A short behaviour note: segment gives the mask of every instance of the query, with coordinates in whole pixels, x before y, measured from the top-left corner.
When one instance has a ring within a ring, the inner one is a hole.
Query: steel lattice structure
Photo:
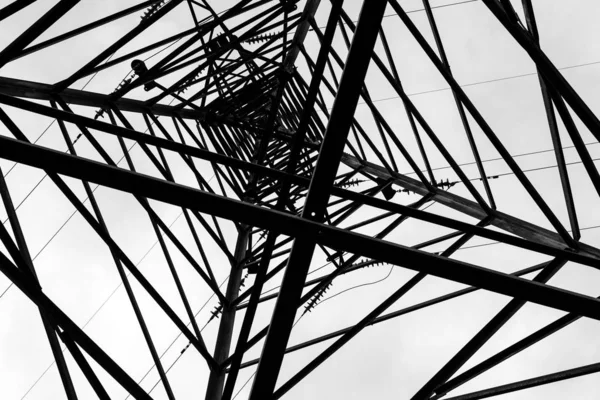
[[[277,399],[283,397],[367,327],[421,311],[484,290],[506,300],[445,361],[432,367],[436,372],[419,385],[412,399],[480,399],[599,372],[599,362],[456,396],[451,392],[582,318],[600,320],[600,302],[589,295],[547,283],[560,271],[574,267],[600,270],[600,249],[582,242],[579,222],[590,214],[578,205],[564,152],[565,137],[572,143],[582,169],[575,181],[586,180],[591,204],[598,204],[600,177],[584,135],[600,141],[600,121],[542,50],[532,1],[482,0],[475,2],[535,65],[538,102],[545,108],[545,136],[552,142],[557,179],[550,184],[560,194],[558,202],[536,185],[508,149],[507,140],[456,80],[430,0],[421,1],[425,24],[416,25],[399,1],[238,0],[218,14],[216,0],[144,0],[100,18],[88,14],[89,23],[72,25],[71,14],[87,12],[85,0],[58,0],[0,50],[0,158],[4,159],[0,190],[8,222],[0,227],[0,272],[36,306],[59,373],[56,377],[68,399],[82,398],[83,385],[102,400],[128,393],[132,398],[198,398],[231,400],[244,383],[240,375],[252,368],[250,400]],[[81,318],[70,315],[68,303],[58,302],[45,289],[22,219],[44,218],[44,210],[17,212],[14,189],[5,179],[16,163],[43,171],[45,180],[75,211],[84,233],[93,236],[99,253],[111,257],[99,267],[115,271],[134,313],[130,317],[160,379],[160,395],[142,384],[142,378],[85,330]],[[405,271],[404,279],[365,313],[357,311],[352,325],[290,345],[295,322],[320,305],[331,285],[380,262]],[[403,89],[410,79],[403,76],[395,29],[400,26],[411,36],[451,94],[448,109],[461,123],[442,134],[426,107]],[[123,34],[86,50],[86,62],[68,61],[70,72],[61,67],[59,80],[38,81],[12,78],[3,73],[19,63],[55,62],[74,40],[117,25]],[[117,193],[156,243],[160,266],[173,289],[169,294],[141,266],[124,238],[139,235],[137,230],[105,217],[115,205],[101,193]],[[533,303],[566,313],[468,369],[467,362],[527,304]],[[181,394],[164,358],[166,344],[153,340],[164,324],[189,343],[180,353],[199,355],[195,367],[206,375],[192,397]],[[499,156],[519,191],[532,204],[531,219],[505,205],[480,153],[483,146]],[[514,250],[511,265],[501,271],[482,258],[465,261],[454,253],[478,238],[492,240]],[[420,289],[431,276],[464,285],[459,289],[394,309],[396,302]],[[326,343],[315,357],[278,382],[284,357]],[[35,0],[17,0],[0,9],[0,26],[39,6]],[[29,118],[55,123],[55,136],[38,142],[26,124]],[[383,87],[396,98],[394,117],[371,95]],[[197,290],[211,293],[213,301],[199,318]],[[148,322],[148,303],[161,315],[161,324]],[[168,217],[173,209],[179,214],[182,228],[175,231]],[[100,86],[99,92],[78,88],[92,78]],[[205,315],[215,329],[204,333]],[[457,158],[472,162],[469,174]],[[361,8],[355,19],[347,5]],[[384,14],[394,19],[393,24],[383,24]],[[323,16],[324,27],[315,22],[317,14]],[[435,165],[443,165],[447,172],[441,176]],[[521,265],[531,258],[544,261]]]

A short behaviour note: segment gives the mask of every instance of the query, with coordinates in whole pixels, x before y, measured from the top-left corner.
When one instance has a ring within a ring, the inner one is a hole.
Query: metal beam
[[[557,372],[520,381],[483,390],[454,397],[449,397],[445,400],[475,400],[487,398],[526,389],[574,378],[600,372],[600,363],[595,363],[584,366]]]
[[[48,315],[52,322],[68,332],[75,342],[79,344],[93,359],[136,399],[153,400],[150,396],[80,328],[58,307],[44,294],[38,284],[34,283],[29,279],[0,251],[0,271],[9,279],[46,315]]]
[[[398,317],[407,314],[468,294],[481,289],[474,287],[469,288],[463,289],[441,296],[395,311],[380,316],[374,319],[370,322],[369,326],[381,323]],[[286,354],[292,352],[326,341],[345,334],[351,330],[354,326],[350,326],[318,337],[296,345],[291,346],[286,349]],[[544,263],[523,269],[511,274],[515,276],[522,276],[541,269],[548,263]],[[241,364],[241,368],[245,368],[257,364],[259,360],[258,358]]]
[[[478,332],[416,393],[412,398],[413,400],[430,398],[434,391],[436,395],[445,394],[437,391],[437,387],[444,383],[458,371],[488,340],[521,308],[525,305],[525,301],[516,298],[512,300],[500,311]],[[563,267],[566,262],[566,260],[556,259],[546,265],[542,271],[534,278],[533,282],[538,282],[545,283]]]
[[[339,88],[322,144],[302,213],[302,218],[314,221],[323,221],[328,199],[345,145],[370,60],[364,53],[370,54],[374,47],[378,30],[387,4],[387,0],[371,0],[368,6],[364,3]],[[273,394],[289,336],[294,322],[295,314],[315,247],[316,242],[312,237],[297,238],[294,242],[273,314],[250,395],[250,400],[259,400],[270,398]]]
[[[80,0],[60,0],[59,2],[29,27],[18,37],[14,40],[5,48],[0,53],[0,68],[7,64],[10,60],[43,33],[77,4],[78,4]]]
[[[150,144],[159,145],[164,148],[176,151],[182,151],[189,155],[222,163],[230,162],[230,165],[237,165],[258,170],[265,174],[284,178],[287,174],[274,170],[269,172],[266,168],[247,163],[203,150],[164,140],[140,134],[130,130],[74,114],[61,112],[42,105],[29,102],[13,97],[0,95],[0,102],[38,113],[76,123],[80,123],[103,132],[122,135],[124,137]],[[558,234],[496,210],[492,225],[521,237],[561,249],[565,247],[565,243]],[[342,163],[354,169],[359,169],[361,174],[369,174],[385,180],[391,179],[394,184],[422,195],[427,195],[429,191],[423,183],[404,175],[391,173],[389,170],[364,160],[360,160],[353,156],[344,153],[341,159]],[[436,191],[434,200],[456,210],[478,219],[483,219],[487,215],[484,209],[477,203],[445,191]],[[143,112],[147,111],[141,102],[123,99],[114,103],[120,110]],[[69,93],[76,92],[80,95],[86,94],[85,98],[92,93],[66,89],[62,98],[67,102],[71,101],[75,104],[80,104],[71,97]],[[592,254],[596,257],[600,257],[600,251],[584,244],[579,244],[581,250],[585,253]],[[170,115],[172,109],[157,110],[152,107],[151,111],[161,115]],[[29,96],[33,98],[52,99],[48,86],[43,97]],[[3,91],[2,80],[14,81],[7,78],[0,78],[0,93]],[[15,88],[12,82],[7,82],[9,88]],[[182,116],[188,118],[197,118],[192,115]],[[280,137],[288,139],[286,134]],[[288,175],[288,180],[293,178]],[[152,106],[160,108],[164,106]],[[92,94],[98,96],[107,96]]]
[[[24,234],[18,217],[7,185],[4,176],[4,172],[0,169],[0,195],[8,216],[8,220],[13,231],[15,241],[22,264],[27,266],[27,271],[39,286],[39,282]],[[50,322],[49,318],[40,309],[40,314],[46,335],[48,339],[66,395],[68,400],[77,400],[77,396],[69,370],[56,334],[56,326]],[[14,245],[3,225],[0,228],[2,232],[2,240],[7,248]]]
[[[0,10],[0,21],[1,21],[7,18],[23,9],[32,4],[38,0],[14,0],[14,1],[1,9]]]
[[[4,137],[0,137],[0,157],[39,168],[51,169],[57,173],[79,179],[84,179],[108,187],[126,192],[134,191],[139,195],[167,203],[270,230],[278,230],[284,235],[317,239],[317,243],[330,247],[349,252],[469,285],[591,318],[600,320],[600,301],[587,296],[529,281],[468,263],[448,259],[356,233],[347,231],[304,218],[256,206],[144,175],[135,173]],[[597,261],[583,258],[572,252],[575,261],[588,265],[597,265]],[[555,251],[554,256],[568,256],[570,252]]]
[[[158,116],[170,116],[177,115],[185,119],[204,120],[208,113],[189,109],[183,109],[177,110],[174,106],[170,106],[157,104],[148,106],[142,101],[124,98],[118,99],[113,101],[109,95],[74,89],[67,88],[60,92],[60,96],[65,102],[70,104],[87,106],[97,108],[105,107],[111,103],[122,111],[135,112],[139,113],[150,112]],[[0,77],[0,93],[9,96],[19,97],[40,100],[52,100],[56,94],[51,85],[43,83],[22,80],[4,77]]]

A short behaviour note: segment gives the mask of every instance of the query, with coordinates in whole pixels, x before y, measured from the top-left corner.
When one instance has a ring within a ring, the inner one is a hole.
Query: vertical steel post
[[[245,257],[251,230],[248,225],[242,225],[239,231],[231,271],[225,296],[228,303],[224,304],[215,347],[214,358],[219,365],[228,358],[231,345],[236,313],[236,307],[231,304],[238,296],[243,272],[242,263]],[[206,400],[217,400],[221,398],[225,377],[225,372],[222,367],[218,369],[211,371],[206,394]]]
[[[332,185],[337,171],[369,64],[387,2],[386,0],[373,0],[363,4],[357,28],[342,77],[339,88],[309,189],[302,217],[316,221],[322,221]],[[264,400],[272,397],[300,298],[315,247],[314,238],[303,237],[295,240],[292,249],[263,350],[250,396],[250,400]]]

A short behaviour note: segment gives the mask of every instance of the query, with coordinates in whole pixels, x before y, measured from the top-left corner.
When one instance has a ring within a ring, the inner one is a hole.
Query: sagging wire
[[[359,269],[367,267],[376,266],[380,266],[386,264],[390,264],[372,259],[366,258],[355,263],[351,264],[349,268]],[[355,289],[359,287],[366,286],[378,283],[388,278],[391,273],[391,269],[387,276],[380,280],[374,282],[363,284],[358,285],[344,290],[328,298],[324,299],[318,303],[321,304],[326,301],[350,290]],[[432,203],[423,208],[423,211],[427,210],[430,207],[437,203],[434,200]],[[332,262],[330,262],[319,268],[314,271],[315,272],[325,267]],[[309,312],[310,310],[305,310],[305,312],[301,315],[304,316],[307,311]],[[311,308],[312,310],[317,304],[315,303]],[[332,282],[330,282],[328,286],[332,285]]]
[[[313,274],[318,271],[327,267],[332,264],[332,262],[328,262],[326,263],[312,271],[310,271],[307,275],[307,276]],[[271,292],[280,288],[282,286],[276,286],[272,288],[267,290],[264,292],[262,292],[262,295],[265,295]],[[248,303],[243,303],[243,305],[246,305]]]
[[[384,277],[378,280],[372,282],[360,284],[346,289],[333,295],[330,297],[324,299],[318,304],[320,305],[327,301],[332,299],[346,292],[362,287],[373,285],[382,282],[388,278],[391,274],[394,268],[394,265],[392,265],[385,263],[380,263],[380,266],[381,265],[385,264],[390,265],[390,269],[387,275]]]
[[[319,290],[311,298],[308,302],[302,315],[312,311],[316,306],[321,304],[327,300],[332,298],[351,289],[372,284],[380,282],[379,281],[366,284],[362,284],[352,288],[343,291],[328,298],[323,299],[323,297],[326,293],[331,287],[333,283],[333,280],[325,286]],[[348,268],[355,270],[365,268],[386,265],[390,265],[384,262],[371,259],[363,259],[355,263],[350,264]]]

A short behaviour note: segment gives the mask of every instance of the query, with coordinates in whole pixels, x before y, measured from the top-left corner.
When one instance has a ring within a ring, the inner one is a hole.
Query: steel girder
[[[213,2],[201,0],[147,1],[112,12],[87,24],[40,41],[41,34],[87,8],[79,2],[61,0],[0,50],[0,159],[42,170],[110,253],[167,399],[182,398],[169,371],[190,346],[202,357],[198,366],[206,375],[206,398],[231,400],[245,384],[238,379],[243,369],[258,365],[248,398],[257,399],[281,398],[367,327],[481,290],[508,296],[511,300],[429,379],[425,379],[412,398],[483,398],[598,372],[597,363],[454,397],[445,397],[453,390],[583,317],[600,321],[600,300],[547,283],[576,264],[600,270],[600,248],[581,241],[585,209],[577,204],[577,183],[569,174],[558,123],[560,118],[593,187],[587,201],[596,204],[600,190],[600,176],[578,125],[583,125],[597,141],[600,136],[600,121],[540,48],[540,35],[531,1],[523,1],[524,25],[510,1],[482,0],[487,10],[536,64],[545,112],[560,179],[556,189],[563,200],[570,231],[556,207],[508,151],[503,135],[494,129],[455,78],[433,7],[425,0],[422,5],[436,46],[434,50],[397,0],[363,2],[356,22],[344,1],[332,0],[329,8],[317,0],[299,1],[240,0],[218,13]],[[152,392],[110,355],[42,289],[46,285],[36,274],[39,262],[31,252],[32,234],[22,227],[33,215],[17,215],[20,207],[11,184],[14,165],[0,178],[0,192],[13,235],[1,226],[0,271],[38,308],[67,399],[81,398],[80,382],[72,378],[75,364],[97,397],[107,399],[115,395],[94,366],[100,367],[134,398],[152,398]],[[301,305],[310,311],[321,302],[331,284],[379,262],[414,272],[355,324],[288,346]],[[408,32],[449,87],[479,177],[471,179],[455,159],[457,150],[405,90],[393,36],[399,33],[382,23],[386,7]],[[101,200],[98,190],[127,194],[150,223],[158,248],[177,290],[177,297],[166,296],[161,282],[153,281],[132,260],[129,248],[109,222],[115,211]],[[129,31],[84,62],[75,57],[71,69],[57,80],[32,79],[11,69],[62,45],[125,22]],[[459,375],[454,374],[529,302],[570,313]],[[482,154],[481,133],[516,178],[516,185],[548,223],[529,220],[499,197]],[[511,250],[547,260],[511,273],[487,266],[488,259],[459,260],[455,255],[468,241],[481,238],[494,240]],[[159,328],[152,329],[154,314],[141,304],[134,281],[189,343],[169,367],[165,363]],[[418,291],[427,275],[470,286],[383,314],[405,295]],[[290,378],[277,386],[284,355],[338,338]],[[398,96],[412,137],[398,129],[396,118],[380,107],[373,94],[385,85]],[[195,296],[189,285],[195,278],[215,300],[215,310],[201,328]],[[60,134],[38,144],[27,130],[27,118],[56,122]],[[94,91],[74,88],[83,78],[106,84],[123,70],[129,71],[112,92],[101,84]],[[20,17],[24,10],[37,7],[36,2],[13,3],[0,10],[0,20]],[[427,240],[398,242],[398,234],[411,222]],[[183,232],[165,222],[166,210],[177,210],[185,221]],[[434,160],[447,166],[456,182],[437,180]],[[332,269],[315,279],[307,279],[323,256]],[[157,34],[152,29],[174,21],[182,22],[175,32]],[[220,324],[212,339],[203,329],[221,314]],[[266,324],[259,315],[275,298],[276,304]],[[61,339],[76,364],[67,363],[57,339]],[[366,72],[376,69],[383,79],[376,84]],[[368,111],[368,120],[356,109],[361,98]],[[139,24],[126,19],[145,8]],[[399,197],[408,192],[420,197],[413,203]],[[273,295],[266,289],[280,278],[280,287]],[[227,288],[223,294],[218,278],[226,275]],[[325,31],[315,20],[327,16]],[[433,204],[445,206],[436,211],[423,210]],[[449,191],[458,185],[465,188],[458,194]],[[83,185],[84,197],[72,182]],[[254,348],[261,356],[249,357]]]

